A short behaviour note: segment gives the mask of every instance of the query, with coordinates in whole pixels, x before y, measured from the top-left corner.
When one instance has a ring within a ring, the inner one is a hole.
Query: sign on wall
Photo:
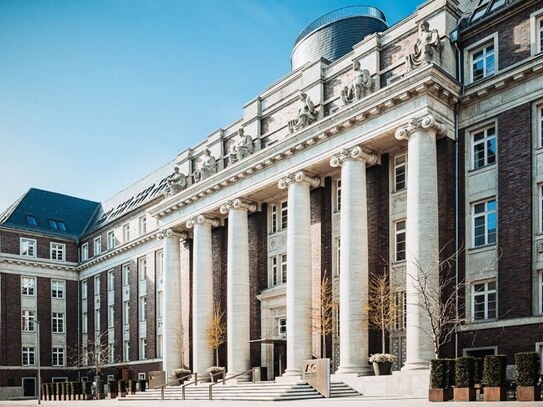
[[[320,359],[306,360],[304,365],[302,377],[309,385],[326,398],[330,398],[330,361],[329,357],[324,359]]]

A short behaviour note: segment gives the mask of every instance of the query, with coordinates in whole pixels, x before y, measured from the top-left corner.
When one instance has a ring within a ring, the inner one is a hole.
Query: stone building
[[[239,120],[219,130],[109,200],[97,203],[32,188],[0,216],[0,397],[32,392],[36,375],[37,344],[36,321],[40,323],[39,351],[43,380],[93,379],[88,357],[100,342],[107,359],[105,374],[142,379],[155,370],[171,371],[183,365],[202,375],[216,361],[205,337],[214,307],[220,304],[226,313],[228,339],[219,352],[219,364],[233,374],[261,365],[267,379],[299,377],[304,360],[327,354],[339,379],[369,375],[368,356],[380,351],[379,333],[369,328],[364,316],[370,276],[389,273],[397,306],[393,330],[387,335],[389,351],[399,356],[394,368],[418,378],[412,371],[426,371],[434,353],[418,285],[427,270],[442,270],[427,277],[433,289],[449,278],[456,282],[459,326],[439,351],[444,355],[504,353],[511,359],[515,351],[543,350],[543,3],[539,0],[429,0],[397,24],[387,28],[384,13],[366,6],[326,15],[306,34],[313,42],[321,29],[341,40],[343,19],[363,17],[380,20],[367,25],[384,31],[362,33],[344,53],[330,52],[331,60],[310,52],[296,54],[295,69],[245,104]],[[315,325],[321,278],[329,276],[337,304],[333,331],[324,341]],[[439,267],[450,258],[451,268]]]

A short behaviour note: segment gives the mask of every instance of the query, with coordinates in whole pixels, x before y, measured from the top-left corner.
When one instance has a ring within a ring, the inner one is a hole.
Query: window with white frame
[[[110,343],[112,342],[108,343],[108,359],[109,363],[114,363],[114,352],[115,348],[114,343]]]
[[[35,295],[35,291],[36,279],[33,277],[21,277],[21,292],[23,296],[33,296]]]
[[[22,310],[22,331],[27,332],[34,332],[35,330],[35,311],[26,310]]]
[[[130,284],[130,265],[128,264],[124,264],[122,267],[122,279],[123,287],[129,286]]]
[[[23,256],[32,257],[36,257],[36,240],[34,239],[24,238],[20,238],[20,255]]]
[[[273,233],[277,232],[279,230],[278,225],[278,220],[277,205],[275,204],[271,204],[270,207],[270,232]]]
[[[84,261],[88,260],[89,256],[89,250],[88,243],[86,243],[81,246],[81,260]]]
[[[63,280],[51,280],[51,297],[55,299],[64,299],[65,285],[65,281]]]
[[[115,236],[114,231],[110,231],[108,232],[107,233],[107,249],[110,250],[115,248],[116,244],[116,240]]]
[[[407,185],[407,154],[402,154],[394,157],[394,191],[400,191],[405,189]]]
[[[406,222],[404,219],[399,221],[395,222],[395,262],[401,262],[406,260]]]
[[[281,214],[280,219],[281,217],[281,229],[284,230],[287,228],[288,222],[288,205],[287,201],[284,201],[280,203],[280,208]]]
[[[113,291],[115,287],[115,270],[109,270],[108,273],[108,291]]]
[[[82,333],[84,334],[88,333],[88,315],[86,311],[82,313]]]
[[[108,326],[109,328],[113,328],[115,324],[115,318],[114,305],[109,305],[108,308]]]
[[[101,323],[101,316],[100,311],[99,309],[95,309],[95,314],[94,318],[95,326],[94,325],[95,332],[97,335],[100,331]]]
[[[146,280],[147,276],[147,261],[146,257],[143,257],[138,259],[138,267],[139,277],[139,281],[143,281]]]
[[[64,366],[64,348],[62,347],[53,347],[52,350],[52,366]]]
[[[496,243],[497,229],[496,200],[493,198],[485,201],[472,204],[472,217],[473,239],[473,247],[477,247]]]
[[[334,308],[334,330],[335,338],[339,338],[340,336],[340,331],[340,305],[338,301],[336,305]]]
[[[156,275],[159,276],[163,274],[163,253],[162,251],[158,251],[157,253],[156,251],[156,266],[155,264]]]
[[[341,179],[336,179],[335,186],[335,209],[336,211],[340,211],[341,209]]]
[[[286,335],[287,331],[287,326],[286,322],[287,322],[286,318],[279,318],[278,321],[278,334],[279,336],[283,336]]]
[[[147,339],[145,338],[140,338],[140,360],[143,360],[147,358]]]
[[[139,299],[139,320],[143,322],[144,321],[146,321],[147,313],[147,297],[145,296],[141,296]]]
[[[35,347],[29,346],[23,346],[22,349],[22,365],[25,366],[31,366],[35,365]]]
[[[336,238],[335,241],[335,261],[336,275],[339,276],[341,271],[341,238]]]
[[[123,323],[124,325],[128,325],[129,324],[130,310],[130,302],[128,301],[124,301],[123,304]]]
[[[130,241],[130,224],[127,223],[122,226],[123,236],[123,243]]]
[[[472,133],[472,167],[474,170],[496,163],[496,129],[493,125],[484,129],[476,131]]]
[[[407,316],[406,307],[406,291],[400,291],[393,294],[393,326],[394,330],[404,330],[406,326],[406,314]]]
[[[64,261],[65,259],[65,254],[66,246],[65,244],[55,243],[52,242],[50,246],[50,254],[51,260]]]
[[[492,42],[476,49],[470,52],[470,64],[471,82],[474,82],[490,76],[494,74],[495,70],[495,60],[494,43]]]
[[[538,107],[537,112],[538,130],[539,146],[543,148],[543,105]]]
[[[87,366],[88,364],[88,351],[87,347],[82,347],[81,353],[82,355],[82,364],[83,366]]]
[[[81,297],[82,299],[86,299],[88,294],[88,285],[87,280],[83,280],[81,284]]]
[[[496,298],[496,283],[494,279],[482,282],[477,282],[472,284],[472,320],[476,321],[483,320],[496,319],[496,307],[497,303]]]
[[[94,256],[100,255],[102,250],[101,249],[101,236],[97,236],[99,237],[94,238],[94,247],[93,245],[94,252]]]
[[[139,235],[143,235],[143,234],[147,233],[147,219],[145,215],[141,216],[140,216],[138,220],[139,230]]]
[[[156,350],[156,357],[159,358],[163,357],[163,342],[162,335],[157,335]]]
[[[163,316],[163,293],[162,291],[158,291],[157,293],[156,306],[156,312],[157,318],[162,318]]]
[[[270,233],[275,233],[279,231],[287,228],[287,222],[288,208],[287,201],[283,201],[278,204],[270,204]]]
[[[52,312],[52,332],[55,333],[64,333],[64,313],[54,312]]]
[[[94,277],[94,292],[95,296],[98,295],[100,295],[101,286],[100,275],[98,275]]]
[[[280,254],[281,266],[281,283],[285,284],[287,281],[287,256],[286,254],[282,254],[281,256]]]
[[[129,361],[130,359],[130,341],[127,340],[123,342],[123,360],[125,361]]]
[[[282,255],[275,256],[270,258],[271,269],[270,272],[271,279],[270,280],[271,286],[275,286],[279,284],[283,284],[286,283],[287,275],[287,254],[280,254]]]
[[[138,380],[146,380],[146,373],[138,373]]]
[[[538,48],[538,52],[543,52],[543,16],[539,18],[537,22],[537,38]]]
[[[538,284],[539,288],[539,313],[542,314],[543,314],[543,270],[541,270],[540,269],[538,278],[539,280]]]

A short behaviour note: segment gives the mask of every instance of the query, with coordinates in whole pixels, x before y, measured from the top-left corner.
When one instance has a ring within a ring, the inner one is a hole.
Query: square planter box
[[[429,389],[429,401],[432,402],[441,402],[451,400],[453,397],[453,389],[451,388],[447,388],[445,389],[441,388],[438,388],[434,389]]]
[[[487,401],[505,401],[506,399],[507,394],[506,389],[505,387],[485,387],[484,390],[484,400]]]
[[[456,388],[455,386],[454,391],[454,401],[475,401],[476,399],[476,392],[474,387],[464,388]]]
[[[516,395],[517,393],[517,400],[520,401],[539,401],[541,400],[540,391],[540,387],[538,386],[517,386]]]

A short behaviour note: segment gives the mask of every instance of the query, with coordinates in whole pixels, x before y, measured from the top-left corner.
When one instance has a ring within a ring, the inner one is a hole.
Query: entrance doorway
[[[23,395],[26,397],[35,397],[36,395],[36,378],[34,377],[26,377],[22,379]]]
[[[286,341],[282,341],[280,342],[278,341],[274,343],[274,377],[282,376],[286,368]]]

